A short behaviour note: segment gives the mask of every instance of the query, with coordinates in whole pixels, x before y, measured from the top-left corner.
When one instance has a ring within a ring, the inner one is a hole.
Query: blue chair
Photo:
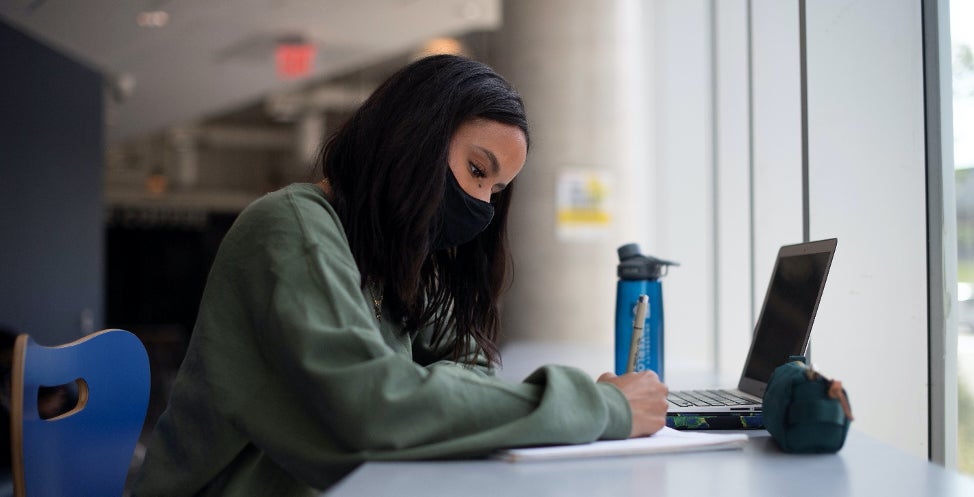
[[[48,347],[39,345],[27,335],[17,336],[12,363],[11,422],[12,469],[15,495],[19,497],[68,496],[122,496],[130,464],[145,418],[150,388],[149,358],[142,343],[135,335],[123,330],[103,330],[62,346]],[[66,412],[50,419],[42,419],[38,406],[38,397],[41,386],[52,386],[77,383],[78,404]]]

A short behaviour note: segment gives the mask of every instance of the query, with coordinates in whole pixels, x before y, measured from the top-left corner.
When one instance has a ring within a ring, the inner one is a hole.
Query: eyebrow
[[[483,147],[477,146],[477,148],[487,156],[490,163],[491,168],[491,172],[495,175],[499,174],[499,164],[497,159],[495,155],[489,150]]]

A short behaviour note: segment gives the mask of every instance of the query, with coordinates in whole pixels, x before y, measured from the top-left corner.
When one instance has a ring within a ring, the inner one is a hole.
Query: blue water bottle
[[[636,307],[640,295],[646,295],[649,301],[641,340],[637,352],[634,371],[653,370],[663,381],[664,371],[664,342],[662,289],[660,279],[667,274],[669,266],[678,266],[678,263],[663,260],[650,256],[641,255],[638,244],[632,243],[618,247],[619,264],[617,271],[618,276],[615,330],[615,374],[620,375],[626,373],[630,354]]]

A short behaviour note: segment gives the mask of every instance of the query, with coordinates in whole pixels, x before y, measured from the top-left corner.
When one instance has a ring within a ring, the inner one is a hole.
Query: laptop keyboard
[[[719,390],[684,390],[678,391],[670,392],[667,399],[670,403],[679,407],[685,407],[698,406],[702,407],[711,406],[734,406],[755,404],[755,402],[742,397],[737,396],[727,391]]]

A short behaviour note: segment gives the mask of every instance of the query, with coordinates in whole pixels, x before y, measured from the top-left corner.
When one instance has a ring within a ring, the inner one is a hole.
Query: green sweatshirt
[[[312,184],[296,184],[265,196],[243,211],[223,241],[209,275],[189,349],[174,384],[168,407],[157,423],[133,492],[138,497],[308,495],[330,486],[365,461],[483,456],[498,448],[539,444],[582,443],[600,439],[626,438],[631,430],[631,414],[626,399],[614,385],[595,382],[579,369],[544,366],[518,385],[494,377],[490,365],[464,366],[443,359],[448,354],[431,349],[428,331],[409,336],[391,319],[376,320],[371,297],[360,286],[360,276],[338,218],[322,192]]]

